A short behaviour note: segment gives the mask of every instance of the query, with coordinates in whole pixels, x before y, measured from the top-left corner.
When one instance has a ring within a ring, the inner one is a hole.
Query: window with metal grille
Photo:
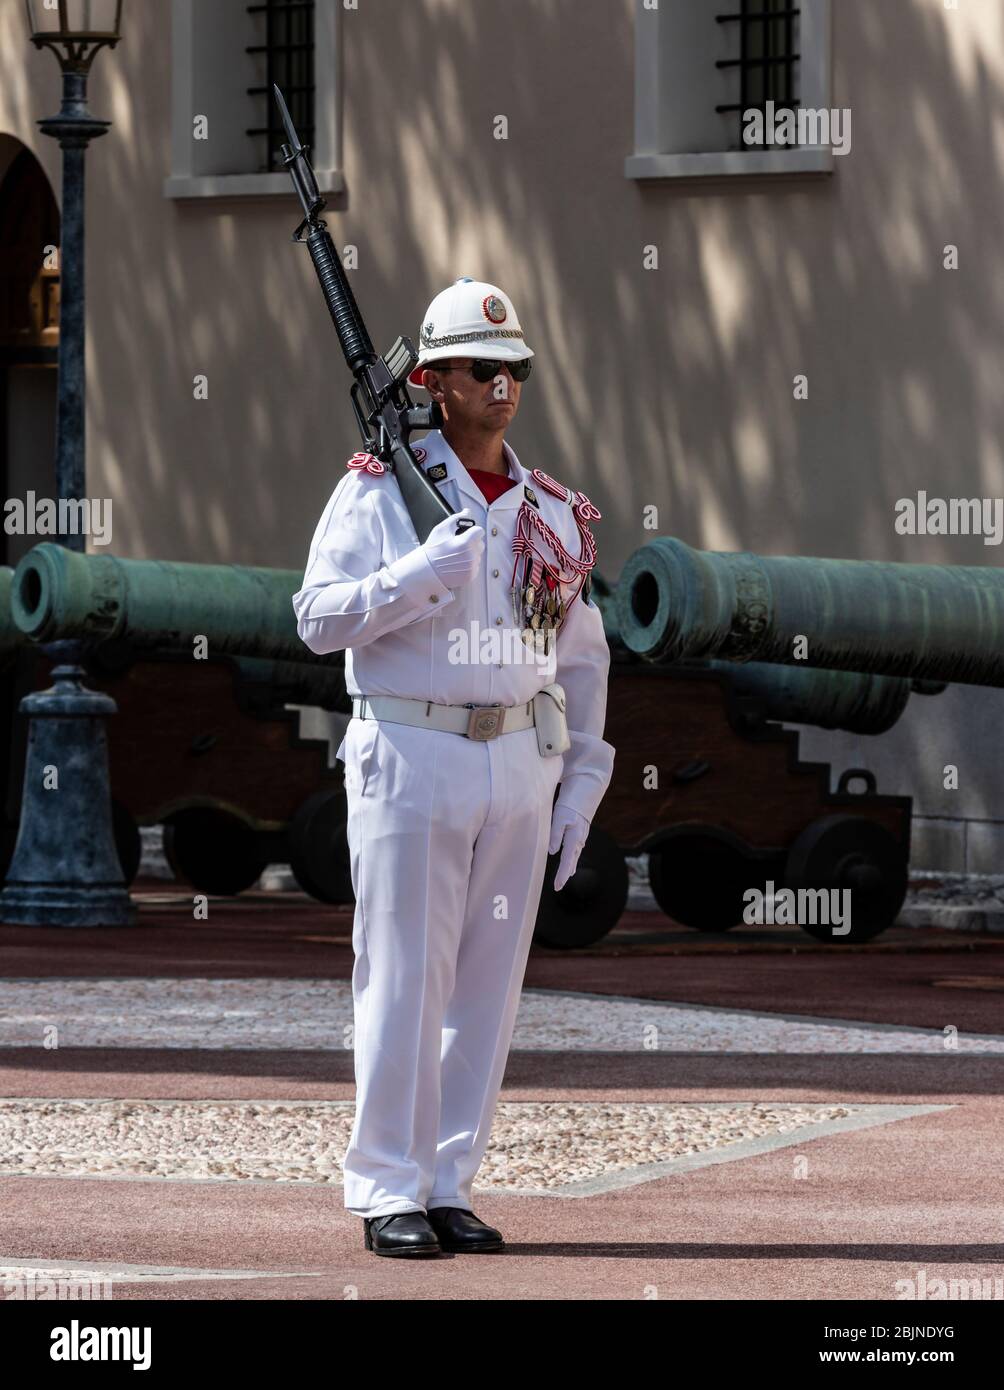
[[[286,138],[272,95],[272,83],[279,83],[301,142],[305,145],[313,145],[314,126],[314,0],[265,0],[247,5],[247,12],[260,31],[260,40],[245,49],[257,66],[258,84],[246,88],[264,123],[246,130],[246,134],[259,142],[259,172],[274,172],[282,168],[279,150]]]
[[[718,69],[735,69],[738,77],[738,101],[716,105],[718,113],[736,112],[739,116],[739,136],[737,148],[746,148],[742,138],[743,113],[751,109],[766,110],[766,103],[771,100],[776,108],[794,109],[798,101],[795,89],[796,66],[799,61],[797,23],[801,8],[791,5],[790,0],[740,0],[740,11],[715,15],[717,24],[729,26],[734,33],[734,50],[738,48],[738,56],[715,61]]]

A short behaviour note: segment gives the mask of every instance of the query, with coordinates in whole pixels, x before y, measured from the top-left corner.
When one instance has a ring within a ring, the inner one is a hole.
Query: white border
[[[195,39],[194,11],[197,0],[172,0],[171,96],[172,168],[162,187],[164,196],[170,199],[289,197],[291,187],[289,175],[284,171],[259,174],[195,175],[192,171],[191,115],[194,105],[192,52]],[[342,65],[340,7],[336,0],[315,0],[315,136],[311,154],[320,193],[338,193],[346,188],[342,167],[342,128],[341,117]]]
[[[834,157],[830,146],[753,151],[729,151],[698,153],[670,153],[659,150],[661,87],[659,25],[666,20],[662,9],[646,10],[642,0],[636,0],[635,27],[635,151],[625,159],[624,174],[628,179],[704,179],[714,177],[731,179],[793,176],[828,175],[834,171]],[[829,109],[831,102],[831,65],[832,31],[830,0],[801,0],[801,104],[804,108]]]

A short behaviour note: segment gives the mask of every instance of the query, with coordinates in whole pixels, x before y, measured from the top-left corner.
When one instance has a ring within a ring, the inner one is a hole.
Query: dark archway
[[[40,496],[55,496],[55,435],[57,366],[59,331],[59,284],[58,253],[61,218],[47,175],[33,153],[13,138],[0,136],[0,353],[0,477],[4,498],[24,498],[30,489]],[[0,564],[13,565],[38,539],[30,535],[10,535],[0,529]]]

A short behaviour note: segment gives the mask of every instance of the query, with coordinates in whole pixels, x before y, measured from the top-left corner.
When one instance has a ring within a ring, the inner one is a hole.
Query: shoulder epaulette
[[[572,506],[576,520],[580,527],[587,526],[592,521],[601,519],[601,514],[584,492],[570,489],[556,480],[539,468],[534,468],[530,474],[544,489]]]
[[[377,476],[384,474],[390,471],[382,461],[372,454],[360,451],[351,456],[346,465],[348,469],[365,471]],[[421,447],[413,446],[412,451],[418,463],[422,466],[427,455],[427,451]]]
[[[548,492],[566,502],[571,503],[574,496],[572,491],[539,468],[531,469],[531,475],[540,486]]]
[[[356,452],[347,462],[347,468],[353,470],[361,470],[377,476],[384,474],[388,471],[386,465],[373,455],[365,452]]]

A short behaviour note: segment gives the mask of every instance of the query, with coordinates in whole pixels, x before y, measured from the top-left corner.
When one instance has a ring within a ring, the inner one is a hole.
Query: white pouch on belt
[[[565,690],[556,682],[542,688],[533,698],[535,721],[539,752],[544,757],[560,755],[570,747],[570,742],[565,711],[566,703]]]

